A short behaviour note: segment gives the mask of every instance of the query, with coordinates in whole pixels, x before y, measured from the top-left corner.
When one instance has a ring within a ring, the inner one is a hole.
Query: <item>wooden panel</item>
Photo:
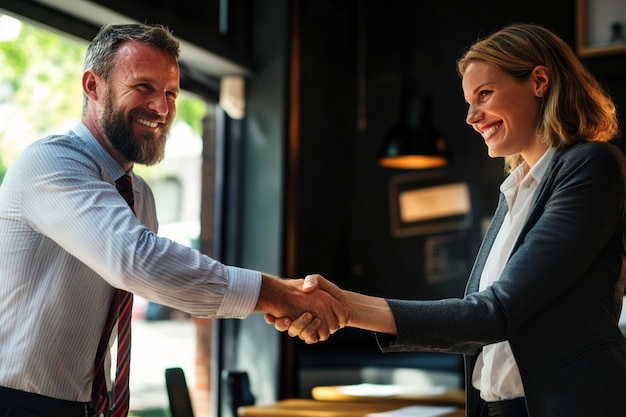
[[[341,386],[319,386],[312,389],[312,396],[315,400],[324,401],[343,401],[366,402],[391,402],[406,404],[454,405],[455,406],[464,406],[465,402],[465,394],[464,390],[448,390],[440,394],[430,394],[406,393],[381,397],[382,396],[374,396],[352,395],[343,390]]]
[[[238,417],[365,417],[371,413],[390,411],[405,406],[391,401],[369,402],[365,403],[357,402],[329,402],[304,399],[289,399],[266,405],[250,406],[240,407],[238,410]],[[466,414],[463,408],[459,408],[455,411],[444,415],[446,417],[462,417]]]

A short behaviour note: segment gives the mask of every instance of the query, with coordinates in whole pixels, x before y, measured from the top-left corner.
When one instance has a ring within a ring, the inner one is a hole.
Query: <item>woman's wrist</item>
[[[397,332],[394,318],[390,308],[386,300],[382,298],[370,296],[348,291],[344,291],[350,314],[349,315],[348,326],[384,333],[393,334]]]

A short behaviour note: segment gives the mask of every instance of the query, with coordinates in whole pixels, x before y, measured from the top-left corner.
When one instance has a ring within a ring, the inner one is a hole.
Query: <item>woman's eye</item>
[[[480,98],[484,98],[488,96],[491,92],[490,90],[481,90],[479,93]]]

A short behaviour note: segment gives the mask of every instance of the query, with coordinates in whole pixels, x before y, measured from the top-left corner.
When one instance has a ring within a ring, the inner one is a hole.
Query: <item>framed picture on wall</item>
[[[453,182],[444,176],[440,176],[431,172],[418,172],[410,174],[393,176],[390,180],[389,188],[391,233],[394,238],[402,237],[433,234],[462,230],[471,226],[471,202],[469,185],[464,182]]]
[[[578,55],[582,57],[589,57],[613,54],[626,53],[626,1],[622,0],[576,0],[577,31],[576,38],[576,47]]]

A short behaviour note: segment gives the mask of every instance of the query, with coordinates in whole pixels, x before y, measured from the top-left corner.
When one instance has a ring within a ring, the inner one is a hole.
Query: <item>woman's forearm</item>
[[[345,296],[349,307],[350,315],[347,326],[389,334],[396,334],[397,332],[395,320],[388,304],[385,299],[366,295],[348,291],[344,291]]]

